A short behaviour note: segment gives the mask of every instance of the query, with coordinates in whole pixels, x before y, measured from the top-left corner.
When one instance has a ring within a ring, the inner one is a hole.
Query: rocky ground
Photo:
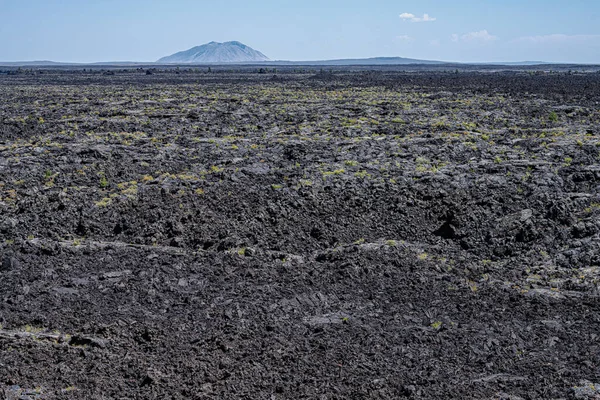
[[[0,74],[0,398],[15,399],[235,399],[361,399],[436,398],[519,399],[600,398],[600,74],[515,72],[434,72],[288,71],[284,73],[156,71],[64,72]]]

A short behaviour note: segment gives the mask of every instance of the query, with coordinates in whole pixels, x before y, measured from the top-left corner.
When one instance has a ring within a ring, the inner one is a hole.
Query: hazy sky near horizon
[[[161,57],[211,41],[238,40],[262,52],[273,60],[315,60],[388,56],[463,62],[504,61],[536,61],[590,63],[600,63],[600,0],[371,0],[310,0],[296,1],[268,0],[257,2],[237,0],[222,1],[174,0],[169,1],[141,0],[0,0],[0,61],[20,61],[47,60],[71,62],[126,61],[154,61]]]

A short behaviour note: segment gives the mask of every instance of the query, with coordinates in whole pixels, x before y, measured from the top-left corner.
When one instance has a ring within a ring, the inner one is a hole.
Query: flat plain
[[[248,68],[238,71],[196,69],[84,71],[67,69],[16,71],[0,76],[0,396],[10,399],[98,398],[199,399],[345,399],[454,398],[505,399],[600,398],[600,73],[520,71],[437,71],[285,70],[257,73]]]

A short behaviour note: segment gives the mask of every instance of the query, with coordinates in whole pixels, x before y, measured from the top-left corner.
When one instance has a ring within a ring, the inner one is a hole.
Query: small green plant
[[[44,328],[37,327],[30,325],[26,325],[23,327],[23,331],[29,333],[39,333],[44,331]]]
[[[549,117],[548,117],[550,121],[555,123],[558,122],[559,118],[556,112],[554,111],[552,111],[549,115]]]
[[[442,322],[440,321],[436,321],[432,323],[431,326],[433,328],[436,330],[439,330],[441,328],[442,324]]]
[[[525,182],[531,179],[532,174],[531,171],[532,171],[531,167],[528,167],[524,174],[522,178],[522,181]]]
[[[571,157],[565,157],[564,161],[564,165],[566,166],[570,166],[572,164],[573,160]]]
[[[468,279],[467,284],[472,292],[474,292],[474,293],[478,291],[478,288],[477,283],[471,280],[469,280]]]
[[[428,170],[428,166],[424,164],[417,164],[415,168],[415,171],[418,172],[427,172]]]
[[[105,207],[109,206],[112,202],[112,199],[109,197],[107,197],[97,202],[95,202],[96,206],[101,207]]]
[[[108,180],[105,175],[103,175],[100,177],[100,181],[99,184],[101,189],[107,188],[109,184]]]
[[[436,129],[442,130],[440,129],[445,129],[449,128],[449,125],[444,121],[438,121],[433,124],[433,127]]]
[[[368,171],[362,170],[355,173],[354,174],[356,177],[364,179],[365,178],[370,178],[371,176],[372,175],[367,172]]]
[[[466,122],[462,124],[465,129],[473,131],[477,128],[477,123],[473,122]],[[485,135],[482,135],[482,139],[483,137]],[[484,140],[487,140],[485,137]]]
[[[395,247],[397,246],[397,242],[394,240],[387,240],[386,243],[387,246],[391,247]]]
[[[323,177],[336,175],[340,175],[344,173],[346,171],[343,169],[337,169],[333,171],[327,171],[323,173]]]

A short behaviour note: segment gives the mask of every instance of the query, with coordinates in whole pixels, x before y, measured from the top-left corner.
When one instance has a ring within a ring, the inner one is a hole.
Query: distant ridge
[[[414,59],[399,57],[375,57],[371,58],[349,59],[318,60],[316,61],[277,61],[269,62],[270,64],[289,65],[312,65],[335,66],[366,65],[407,65],[411,64],[434,65],[447,64],[446,62]]]
[[[403,65],[446,66],[452,68],[456,66],[496,66],[531,67],[578,65],[578,64],[553,63],[540,61],[502,62],[452,62],[432,60],[426,60],[398,57],[380,57],[298,61],[276,60],[271,60],[261,52],[250,47],[238,41],[231,41],[220,43],[215,41],[161,58],[155,62],[117,61],[109,61],[85,63],[71,62],[58,62],[45,60],[35,61],[0,61],[0,66],[9,67],[98,67],[102,66],[111,67],[146,67],[164,65],[173,65],[228,64],[278,66],[385,66]],[[580,64],[591,66],[593,64]]]
[[[156,63],[179,63],[183,64],[192,63],[198,64],[205,63],[237,63],[260,62],[268,61],[270,59],[262,53],[249,47],[238,41],[232,41],[220,43],[214,41],[203,45],[194,47],[188,50],[179,52],[169,56],[159,59]]]
[[[61,65],[65,65],[65,63],[56,62],[45,60],[41,60],[37,61],[28,61],[6,62],[1,62],[0,60],[0,65],[3,66],[17,66],[15,67],[22,66],[46,66]]]

